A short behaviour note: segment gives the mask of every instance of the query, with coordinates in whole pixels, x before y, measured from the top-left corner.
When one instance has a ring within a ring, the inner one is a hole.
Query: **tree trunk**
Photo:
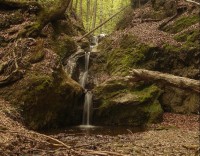
[[[100,24],[103,23],[103,0],[99,1],[101,2],[100,5]],[[103,32],[103,27],[104,26],[100,27],[100,34],[104,33]]]
[[[71,0],[59,0],[58,3],[59,4],[55,6],[51,9],[47,8],[43,8],[38,17],[36,22],[28,28],[23,32],[21,33],[19,37],[29,36],[30,37],[36,37],[40,34],[42,29],[50,22],[58,20],[64,17],[64,14],[67,8],[69,7],[70,3]]]
[[[97,8],[97,0],[95,0],[94,3],[93,14],[94,12],[93,19],[92,29],[94,29],[96,24],[96,20]]]
[[[155,71],[151,71],[143,69],[133,69],[131,73],[132,73],[130,79],[134,79],[135,78],[140,80],[153,81],[159,82],[160,81],[169,85],[171,85],[175,86],[179,88],[189,89],[199,93],[200,91],[200,81],[184,77],[176,76],[171,74],[163,73]]]

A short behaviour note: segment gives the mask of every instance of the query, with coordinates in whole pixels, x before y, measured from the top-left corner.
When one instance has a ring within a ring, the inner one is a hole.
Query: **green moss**
[[[171,25],[169,25],[163,28],[164,31],[172,33],[176,33],[181,31],[189,27],[190,26],[199,22],[199,17],[198,15],[195,15],[191,16],[183,17],[177,20]]]
[[[163,112],[163,110],[158,100],[155,100],[154,103],[145,108],[145,109],[148,113],[149,110],[150,114],[151,114],[149,120],[148,118],[148,123],[146,124],[150,123],[154,123],[161,122],[163,118],[162,116]]]
[[[77,109],[79,103],[81,106],[82,95],[83,91],[80,86],[69,78],[62,72],[60,72],[55,75],[57,77],[49,76],[39,73],[33,72],[31,73],[27,73],[27,78],[26,82],[28,82],[28,86],[26,90],[23,90],[20,101],[23,101],[23,105],[20,106],[23,111],[22,115],[28,127],[32,129],[38,129],[50,127],[65,126],[69,124],[74,124],[81,121],[82,116],[80,110]],[[75,114],[79,114],[78,115],[74,117]]]
[[[62,36],[61,38],[54,40],[54,48],[55,52],[59,55],[62,61],[67,58],[72,54],[75,52],[76,52],[77,48],[76,42],[70,37],[66,35]]]
[[[38,51],[34,53],[32,53],[29,59],[29,62],[34,63],[36,63],[42,61],[44,59],[45,53],[42,49],[41,51]]]
[[[124,49],[131,48],[135,47],[135,45],[137,42],[137,40],[135,36],[131,35],[126,35],[122,37],[122,40],[121,38],[119,45],[120,43],[120,48]]]
[[[124,90],[124,88],[116,90],[105,90],[107,89],[97,90],[101,93],[97,94],[95,93],[96,97],[97,96],[99,95],[101,100],[99,101],[100,105],[95,111],[95,118],[96,122],[101,124],[101,123],[109,125],[115,124],[116,125],[130,125],[139,126],[143,125],[147,123],[157,122],[160,121],[163,112],[161,107],[158,101],[157,100],[160,95],[161,91],[157,86],[153,85],[148,86],[144,87],[131,87],[127,86]],[[104,85],[103,88],[107,88],[107,85]],[[107,92],[101,92],[103,90]],[[140,88],[140,90],[136,89]]]
[[[166,44],[163,46],[163,50],[168,53],[171,52],[179,52],[181,48],[181,47],[176,46],[168,44]]]
[[[199,36],[199,30],[190,30],[192,31],[188,31],[174,36],[174,39],[180,42],[186,42],[184,41],[193,42],[198,42]]]
[[[145,57],[145,56],[148,52],[150,48],[149,46],[143,44],[139,44],[135,39],[134,37],[130,36],[126,36],[122,41],[121,39],[120,48],[117,48],[109,52],[107,56],[107,71],[111,74],[117,75],[118,74],[126,75],[129,71],[131,68],[135,67],[143,61],[144,61]]]
[[[132,93],[139,96],[137,97],[140,97],[139,100],[141,103],[145,102],[149,100],[160,92],[160,90],[157,86],[153,85],[149,86],[151,87],[147,87],[141,90],[142,91],[136,91]],[[160,95],[159,93],[158,97]]]

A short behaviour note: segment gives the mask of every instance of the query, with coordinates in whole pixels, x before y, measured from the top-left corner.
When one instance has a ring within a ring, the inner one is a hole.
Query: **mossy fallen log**
[[[143,80],[152,81],[161,81],[168,84],[175,86],[179,88],[191,89],[192,90],[199,93],[200,91],[200,81],[184,77],[176,76],[171,74],[163,73],[155,71],[153,71],[142,69],[133,69],[131,72],[131,77],[133,78],[137,77],[136,78]]]

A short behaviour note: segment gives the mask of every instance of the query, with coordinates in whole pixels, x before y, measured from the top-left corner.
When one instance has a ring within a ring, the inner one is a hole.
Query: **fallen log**
[[[42,8],[42,6],[37,2],[32,2],[16,1],[0,0],[0,8],[9,9],[26,9],[33,8],[33,7],[37,10],[41,10]]]
[[[142,69],[133,69],[131,72],[131,77],[129,77],[133,79],[136,78],[141,80],[152,81],[161,81],[170,85],[172,85],[179,88],[191,89],[192,90],[199,93],[200,91],[200,81],[184,77],[176,76],[171,74],[163,73],[155,71],[153,71]]]

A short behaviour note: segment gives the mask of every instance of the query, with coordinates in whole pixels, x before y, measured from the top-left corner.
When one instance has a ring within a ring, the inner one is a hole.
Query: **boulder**
[[[124,125],[139,126],[143,126],[149,123],[156,123],[162,121],[162,117],[163,111],[159,102],[158,98],[162,92],[157,86],[148,84],[128,82],[122,79],[117,79],[115,80],[109,81],[102,84],[94,89],[94,123],[100,125]]]
[[[199,104],[200,98],[198,93],[193,92],[185,90],[180,89],[178,88],[167,86],[166,88],[165,86],[165,91],[163,95],[161,96],[160,100],[165,111],[178,113],[187,114],[193,113],[197,114],[199,111]]]

